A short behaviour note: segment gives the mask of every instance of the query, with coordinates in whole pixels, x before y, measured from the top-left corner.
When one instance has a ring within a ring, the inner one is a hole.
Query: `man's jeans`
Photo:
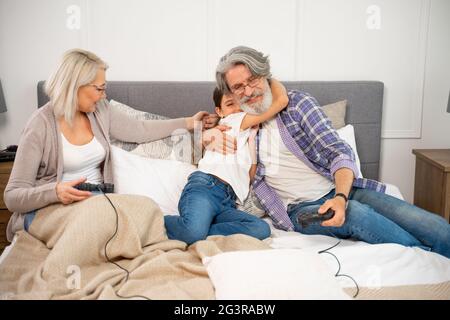
[[[310,212],[316,212],[326,200],[333,198],[335,192],[333,189],[329,194],[316,201],[288,205],[288,213],[295,226],[295,230],[304,234],[314,234],[331,235],[344,239],[351,238],[364,241],[372,244],[385,243],[395,243],[407,246],[415,246],[438,253],[450,259],[450,225],[444,218],[419,208],[406,202],[383,193],[354,187],[350,193],[345,222],[342,227],[324,227],[317,223],[304,228],[297,222],[297,216]]]
[[[254,216],[242,211],[236,209],[236,196],[232,187],[213,176],[200,171],[196,171],[189,176],[188,181],[181,195],[178,206],[180,216],[165,216],[165,225],[167,232],[169,238],[183,241],[190,244],[203,239],[210,235],[220,235],[245,234],[260,239],[264,239],[270,236],[271,231],[269,225],[264,221]]]

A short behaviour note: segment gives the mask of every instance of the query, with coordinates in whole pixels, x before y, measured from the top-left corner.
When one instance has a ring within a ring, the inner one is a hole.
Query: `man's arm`
[[[256,174],[257,168],[257,164],[252,164],[252,165],[249,172],[250,180],[250,184],[252,184],[254,180]]]
[[[344,141],[343,141],[332,127],[331,122],[320,107],[315,98],[305,93],[297,93],[296,97],[291,97],[291,102],[296,107],[289,110],[291,118],[300,124],[304,131],[311,141],[313,147],[310,152],[318,153],[324,158],[328,159],[330,163],[330,173],[334,181],[336,189],[336,193],[342,193],[348,198],[357,170],[354,153],[350,146]],[[335,217],[321,224],[324,226],[339,226],[343,225],[345,218],[346,200],[342,197],[336,197],[325,202],[319,209],[319,213],[324,213],[331,207],[335,212]]]
[[[352,170],[356,178],[358,172],[354,153],[351,147],[344,140],[340,138],[336,131],[332,126],[331,122],[326,115],[315,98],[304,92],[295,92],[290,95],[290,106],[288,110],[290,120],[300,125],[311,144],[309,149],[306,154],[307,158],[315,157],[317,153],[324,159],[328,159],[330,173],[334,179],[336,171],[342,168],[347,168]]]
[[[256,126],[251,129],[250,135],[248,141],[248,145],[250,153],[252,163],[251,167],[249,171],[250,181],[251,185],[253,181],[256,174],[257,168],[257,155],[256,140],[256,136],[258,132],[258,127]]]
[[[286,107],[289,101],[286,90],[282,84],[278,81],[272,78],[271,83],[271,88],[273,100],[271,105],[266,112],[257,115],[249,114],[245,115],[241,124],[240,130],[244,130],[264,122],[270,119]]]
[[[328,226],[339,227],[343,225],[345,221],[346,202],[344,198],[339,196],[332,199],[328,200],[319,208],[318,212],[322,214],[326,212],[330,208],[336,212],[333,218],[322,223],[323,226]],[[335,194],[342,193],[348,198],[353,183],[354,177],[353,171],[344,167],[337,170],[334,175],[335,181]]]

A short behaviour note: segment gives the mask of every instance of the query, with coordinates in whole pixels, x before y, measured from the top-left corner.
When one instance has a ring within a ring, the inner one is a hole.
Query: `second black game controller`
[[[73,187],[75,188],[82,191],[89,191],[91,192],[96,191],[100,191],[104,193],[114,193],[114,184],[108,183],[97,184],[85,183],[81,183]]]
[[[297,216],[297,222],[304,228],[314,223],[321,222],[328,220],[334,217],[335,211],[330,208],[327,212],[323,214],[319,214],[318,212],[312,212],[301,214]]]

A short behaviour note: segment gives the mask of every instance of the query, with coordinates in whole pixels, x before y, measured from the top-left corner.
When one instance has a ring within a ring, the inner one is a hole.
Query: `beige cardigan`
[[[4,193],[4,201],[8,209],[14,213],[9,221],[7,229],[7,239],[11,242],[15,232],[23,229],[24,213],[39,209],[53,203],[59,202],[56,192],[56,184],[61,181],[63,170],[63,159],[60,132],[51,103],[47,103],[46,105],[35,111],[26,125],[22,134],[10,178]],[[87,114],[94,135],[106,151],[106,157],[102,167],[104,182],[113,183],[113,176],[110,151],[110,137],[122,141],[139,143],[161,139],[172,134],[175,129],[186,128],[185,118],[169,120],[138,120],[131,118],[114,108],[110,107],[107,100],[102,100],[97,103],[96,111]]]

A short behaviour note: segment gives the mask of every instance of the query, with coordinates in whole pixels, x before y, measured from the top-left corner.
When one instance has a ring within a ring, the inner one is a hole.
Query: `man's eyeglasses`
[[[231,87],[230,89],[232,93],[238,95],[242,95],[244,92],[247,86],[248,86],[252,88],[256,87],[258,85],[261,78],[262,77],[256,76],[252,76],[254,77],[249,78],[247,84],[237,84]]]
[[[99,86],[94,84],[90,84],[87,86],[91,86],[95,88],[98,92],[102,93],[106,91],[107,86],[106,84],[102,86]]]

